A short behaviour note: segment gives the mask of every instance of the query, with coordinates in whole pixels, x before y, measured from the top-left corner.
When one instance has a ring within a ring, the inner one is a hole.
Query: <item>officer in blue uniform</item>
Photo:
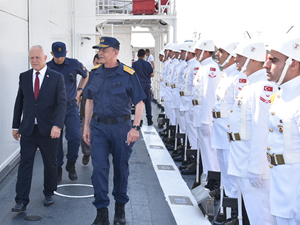
[[[138,52],[138,60],[132,64],[133,69],[135,70],[142,86],[145,93],[147,97],[144,101],[146,110],[146,114],[148,125],[152,125],[153,123],[152,118],[151,99],[151,77],[154,77],[153,69],[151,65],[146,61],[144,59],[146,53],[144,49],[140,49]]]
[[[108,210],[107,207],[110,202],[108,195],[109,157],[110,149],[113,157],[114,175],[114,187],[112,193],[116,202],[115,206],[114,225],[121,225],[126,224],[125,213],[125,205],[129,200],[127,193],[127,188],[129,172],[129,167],[128,163],[134,142],[139,138],[140,123],[143,110],[143,101],[146,97],[138,78],[134,70],[117,60],[120,44],[118,40],[112,37],[102,37],[99,44],[92,48],[99,49],[98,53],[101,65],[98,69],[91,71],[90,78],[84,91],[84,95],[87,99],[85,111],[86,117],[83,136],[86,143],[91,145],[91,153],[93,168],[92,183],[94,187],[94,195],[95,199],[93,203],[97,209],[97,215],[93,225],[105,225],[109,224]],[[133,122],[133,126],[130,118],[131,110],[131,103],[135,104],[135,118]]]
[[[78,60],[66,57],[66,45],[62,42],[54,42],[52,45],[52,53],[53,59],[47,63],[48,67],[54,70],[63,74],[65,82],[67,97],[67,108],[64,123],[66,127],[66,138],[68,142],[68,146],[67,161],[66,169],[69,173],[69,178],[73,181],[77,180],[77,174],[75,168],[75,164],[78,157],[79,148],[80,144],[80,120],[78,108],[79,99],[82,92],[87,82],[88,78],[88,74],[86,68]],[[62,134],[59,139],[59,145],[57,159],[58,173],[57,180],[58,184],[62,178],[62,169],[64,152],[63,151],[63,140]],[[76,80],[77,74],[80,74],[83,78],[81,85],[77,90],[77,82]]]

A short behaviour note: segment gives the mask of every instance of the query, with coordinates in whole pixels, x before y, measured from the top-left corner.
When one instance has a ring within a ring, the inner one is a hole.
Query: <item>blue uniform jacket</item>
[[[63,74],[64,76],[65,83],[67,96],[67,100],[68,102],[76,98],[77,92],[76,87],[77,89],[77,82],[76,77],[77,79],[77,74],[79,74],[84,78],[88,77],[87,76],[87,71],[83,64],[78,61],[78,60],[66,57],[64,63],[60,65],[55,63],[53,58],[51,61],[47,62],[48,67],[49,67],[54,70]]]
[[[135,105],[146,98],[146,96],[143,90],[136,74],[134,70],[124,64],[119,62],[119,65],[115,71],[111,74],[105,77],[103,70],[103,64],[98,69],[94,70],[90,73],[90,77],[88,82],[84,90],[84,96],[88,99],[92,99],[94,104],[93,111],[96,115],[106,118],[113,118],[131,114],[131,102]]]
[[[151,83],[151,79],[150,75],[153,73],[153,69],[150,63],[142,59],[139,59],[139,60],[133,63],[132,66],[135,71],[136,72],[139,79],[141,83]]]

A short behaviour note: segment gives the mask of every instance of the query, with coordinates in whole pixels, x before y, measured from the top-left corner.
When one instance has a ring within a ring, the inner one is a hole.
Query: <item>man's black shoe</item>
[[[179,155],[174,157],[173,160],[177,162],[180,162],[184,160],[184,154],[179,154]]]
[[[115,210],[114,221],[114,225],[124,225],[126,224],[125,211],[125,204],[123,203],[115,202]]]
[[[101,209],[97,209],[97,215],[92,225],[110,225],[109,219],[108,210],[107,208],[99,208]]]
[[[83,155],[82,160],[83,165],[87,165],[88,164],[90,159],[90,155]]]
[[[147,120],[148,126],[151,126],[153,123],[152,118],[148,118]]]
[[[53,204],[54,202],[53,195],[49,196],[45,196],[44,205],[45,206],[49,206]]]
[[[60,183],[62,179],[62,167],[58,167],[57,170],[57,183]]]
[[[69,173],[69,179],[72,181],[76,181],[77,179],[77,174],[75,169],[75,165],[76,161],[69,161],[68,159],[67,164],[65,168]]]
[[[26,205],[23,203],[16,203],[16,205],[10,210],[13,212],[21,212],[26,211]]]
[[[191,175],[196,174],[196,168],[195,163],[191,163],[193,164],[188,165],[186,169],[181,170],[181,174],[184,175]]]

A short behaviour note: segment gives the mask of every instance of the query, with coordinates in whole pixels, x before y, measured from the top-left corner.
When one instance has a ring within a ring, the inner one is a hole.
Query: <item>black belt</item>
[[[116,118],[103,118],[98,116],[94,114],[93,114],[92,118],[97,120],[99,122],[106,124],[116,124],[118,123],[118,119]],[[131,117],[131,115],[123,115],[125,116],[121,116],[122,121],[124,122],[130,119]]]
[[[78,100],[74,99],[68,102],[67,101],[67,105],[68,105],[77,101]]]

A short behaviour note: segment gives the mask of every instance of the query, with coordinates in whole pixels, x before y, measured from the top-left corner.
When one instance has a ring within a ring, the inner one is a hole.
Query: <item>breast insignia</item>
[[[132,75],[136,72],[135,71],[129,67],[125,65],[124,65],[123,69],[124,67],[124,71],[125,71]]]

